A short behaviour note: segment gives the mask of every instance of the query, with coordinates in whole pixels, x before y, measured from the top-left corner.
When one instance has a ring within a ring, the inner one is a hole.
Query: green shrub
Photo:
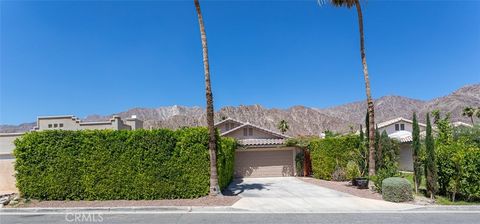
[[[342,168],[344,171],[349,160],[355,160],[361,158],[359,154],[360,142],[359,137],[352,135],[347,136],[331,137],[329,138],[313,140],[310,143],[308,148],[310,149],[311,153],[312,166],[313,176],[320,179],[331,180],[334,173],[337,167]]]
[[[387,178],[383,180],[382,185],[382,198],[387,201],[396,202],[400,202],[409,201],[413,200],[413,198],[412,187],[409,181],[403,178],[397,177],[390,177],[392,178]]]
[[[16,148],[14,152],[16,158],[17,186],[23,197],[47,200],[71,200],[158,199],[191,198],[207,195],[209,191],[209,169],[208,132],[206,128],[187,128],[174,131],[165,129],[124,131],[102,130],[68,131],[61,130],[32,132],[25,134],[22,138],[15,141]],[[221,186],[225,187],[233,176],[233,158],[235,147],[235,141],[231,139],[219,139],[218,162],[219,181]]]
[[[349,180],[353,180],[355,178],[360,177],[360,170],[358,164],[354,161],[350,161],[347,163],[346,172],[346,179]]]
[[[370,178],[373,182],[375,187],[375,190],[380,193],[381,193],[383,188],[382,187],[383,181],[388,178],[395,177],[400,175],[397,168],[393,166],[388,166],[385,168],[381,168],[381,169],[377,171],[375,176],[371,176]]]
[[[480,199],[480,148],[464,139],[460,139],[447,144],[438,144],[436,150],[437,158],[438,178],[440,194],[447,195],[452,199],[459,198],[469,201],[478,200]]]

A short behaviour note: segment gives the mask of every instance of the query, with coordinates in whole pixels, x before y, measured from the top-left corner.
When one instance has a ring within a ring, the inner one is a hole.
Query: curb
[[[452,205],[434,205],[432,206],[427,206],[419,208],[411,209],[413,211],[476,211],[480,213],[480,205]]]
[[[244,211],[246,210],[233,208],[229,206],[203,207],[199,206],[144,206],[140,207],[82,207],[60,208],[0,208],[0,214],[25,213],[71,213],[78,212],[76,213],[84,212],[82,213],[89,212],[117,213],[121,212],[136,213],[149,212],[156,213],[154,212],[163,213],[177,213],[200,212],[227,212]]]

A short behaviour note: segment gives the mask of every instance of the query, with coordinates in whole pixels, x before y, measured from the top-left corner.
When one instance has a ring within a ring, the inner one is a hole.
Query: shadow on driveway
[[[253,183],[244,183],[243,179],[236,179],[221,193],[226,196],[236,196],[242,193],[246,190],[268,190],[268,188],[267,187],[271,184]]]

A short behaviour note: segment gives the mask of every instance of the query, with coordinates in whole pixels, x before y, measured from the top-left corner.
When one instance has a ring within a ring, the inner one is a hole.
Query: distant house
[[[92,122],[82,121],[78,118],[72,115],[67,115],[63,116],[41,116],[37,118],[37,126],[33,129],[34,131],[49,130],[86,130],[101,129],[124,130],[128,130],[143,129],[143,121],[137,119],[135,115],[129,118],[125,119],[125,121],[120,118],[120,116],[113,116],[110,120],[106,121],[100,121]]]
[[[235,177],[267,177],[290,176],[296,175],[295,170],[295,157],[298,150],[294,147],[289,147],[285,146],[285,140],[291,137],[247,122],[240,121],[230,118],[228,118],[215,124],[215,127],[220,131],[220,135],[226,137],[231,137],[237,139],[239,146],[235,155],[235,169],[234,173]]]
[[[390,138],[395,139],[400,143],[400,149],[399,166],[400,170],[409,171],[413,170],[413,153],[411,144],[412,144],[413,121],[411,120],[400,117],[398,118],[383,122],[378,124],[378,129],[381,134],[385,130]],[[426,125],[420,122],[419,125],[421,135],[424,135]]]

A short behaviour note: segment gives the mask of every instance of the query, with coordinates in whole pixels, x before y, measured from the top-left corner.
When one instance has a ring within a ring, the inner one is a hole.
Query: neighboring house
[[[53,130],[57,129],[68,130],[84,130],[101,129],[124,130],[128,130],[143,129],[143,121],[137,119],[135,115],[130,118],[125,119],[125,121],[120,118],[120,116],[113,116],[110,120],[106,121],[89,122],[83,121],[72,115],[66,115],[64,116],[42,116],[37,118],[37,126],[32,129],[36,131],[41,130]]]
[[[408,171],[412,171],[413,169],[412,133],[413,129],[413,121],[411,120],[400,117],[398,118],[383,122],[378,124],[379,134],[386,130],[386,132],[390,138],[398,140],[400,144],[400,148],[399,165],[400,170]],[[426,125],[422,123],[419,123],[420,132],[423,136],[426,129]]]
[[[239,144],[235,156],[235,169],[234,173],[235,177],[267,177],[290,176],[295,176],[295,158],[298,148],[285,146],[285,141],[289,136],[270,130],[261,127],[256,125],[239,121],[231,118],[228,118],[215,124],[215,126],[219,131],[221,136],[235,138]]]
[[[136,118],[136,116],[123,120],[118,116],[113,116],[109,121],[93,122],[88,122],[82,121],[71,115],[65,116],[42,116],[37,118],[37,126],[31,131],[54,130],[84,130],[101,129],[124,130],[128,130],[143,129],[143,121]],[[14,163],[15,159],[13,155],[14,145],[14,140],[22,136],[25,133],[0,133],[0,195],[2,194],[13,193],[18,191],[15,186],[14,169]]]
[[[471,128],[473,127],[473,125],[459,121],[456,122],[453,122],[452,125],[454,127]]]

